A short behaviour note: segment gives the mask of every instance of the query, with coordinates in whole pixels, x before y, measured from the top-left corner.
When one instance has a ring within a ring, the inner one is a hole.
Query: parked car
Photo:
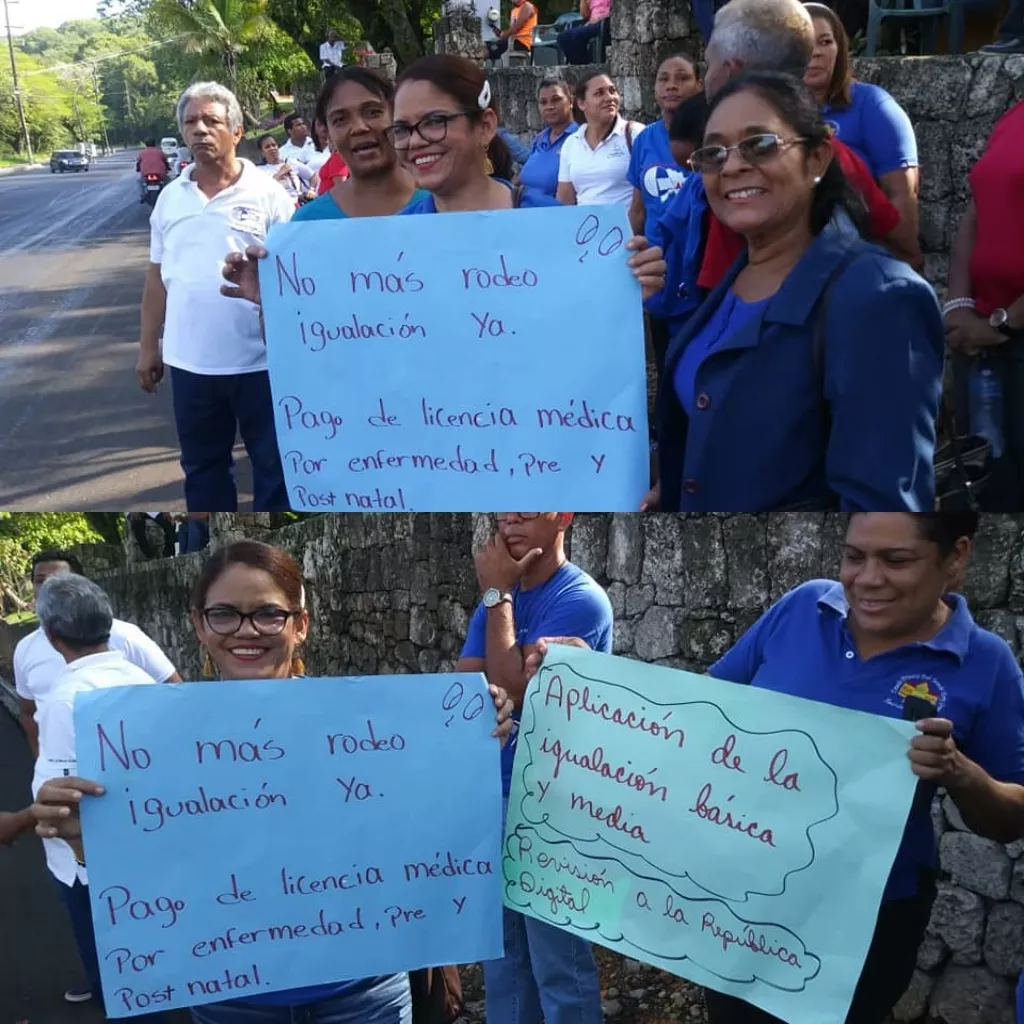
[[[70,171],[89,171],[90,159],[88,155],[74,150],[55,151],[50,158],[50,167],[51,173]]]

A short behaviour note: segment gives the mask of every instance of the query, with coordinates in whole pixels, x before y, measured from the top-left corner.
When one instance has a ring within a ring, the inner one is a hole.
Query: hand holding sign
[[[506,905],[705,985],[740,997],[793,1024],[844,1020],[875,924],[877,909],[916,787],[905,756],[914,725],[565,646],[548,646],[545,661],[526,693],[509,805],[503,865]],[[865,769],[864,749],[872,750],[872,765]]]
[[[626,218],[623,209],[570,207],[281,225],[268,238],[269,257],[259,261],[277,431],[293,509],[480,511],[510,507],[557,508],[570,490],[576,510],[632,510],[650,483],[641,290],[659,287],[665,275],[661,252],[637,238],[625,243]],[[233,286],[252,298],[249,263],[235,259],[226,272]]]

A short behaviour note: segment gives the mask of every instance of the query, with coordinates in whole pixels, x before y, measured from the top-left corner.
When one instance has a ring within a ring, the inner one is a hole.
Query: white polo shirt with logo
[[[248,246],[264,243],[271,225],[288,221],[294,212],[294,202],[278,183],[245,160],[238,182],[209,199],[192,179],[194,163],[162,190],[151,217],[151,263],[159,264],[167,296],[162,352],[164,364],[197,374],[226,375],[266,370],[266,349],[260,327],[258,305],[220,294],[222,263],[229,252],[243,252]]]
[[[73,712],[75,695],[81,692],[118,686],[156,684],[155,680],[140,668],[130,663],[118,650],[84,656],[66,665],[50,697],[39,709],[39,756],[36,762],[32,785],[33,798],[37,797],[44,783],[52,779],[77,775],[76,739]],[[43,843],[48,869],[65,886],[74,886],[76,879],[86,885],[88,880],[85,868],[79,865],[70,844],[60,839],[44,839]]]
[[[577,205],[603,205],[619,203],[627,206],[632,202],[633,188],[627,179],[631,155],[631,145],[626,132],[628,122],[633,141],[646,127],[638,122],[629,122],[620,116],[611,132],[592,149],[586,138],[586,125],[566,139],[560,152],[558,182],[572,184],[576,194]]]

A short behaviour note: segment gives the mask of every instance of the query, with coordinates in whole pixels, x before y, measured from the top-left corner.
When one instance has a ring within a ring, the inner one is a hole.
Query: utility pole
[[[101,99],[96,68],[96,64],[92,64],[91,68],[95,102],[97,107],[97,111],[103,132],[104,142],[104,153],[108,155],[111,151],[108,134],[107,133],[106,120],[101,103]]]
[[[9,4],[18,0],[2,0],[4,9],[4,18],[12,75],[13,92],[17,107],[29,164],[33,163],[34,159],[29,132],[19,85],[10,19]]]

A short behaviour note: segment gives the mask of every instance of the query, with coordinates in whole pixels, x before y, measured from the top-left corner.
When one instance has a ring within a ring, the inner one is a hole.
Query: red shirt
[[[140,174],[153,174],[166,175],[168,171],[167,159],[162,150],[156,147],[146,147],[140,151],[137,161],[137,169]]]
[[[877,240],[882,240],[898,226],[900,219],[898,210],[874,179],[864,160],[834,137],[831,141],[835,157],[854,192],[859,195],[867,207],[870,235]],[[711,213],[703,262],[697,284],[704,289],[714,288],[724,277],[736,259],[744,250],[746,243],[743,238],[726,227]]]
[[[318,194],[321,195],[329,191],[336,179],[345,179],[350,175],[347,166],[338,153],[331,153],[328,159],[321,167],[319,171],[319,181]]]
[[[977,231],[970,264],[971,287],[978,313],[986,317],[996,308],[1005,308],[1024,295],[1024,243],[1020,240],[1024,229],[1024,102],[1019,102],[996,123],[984,152],[968,175],[977,217]]]

